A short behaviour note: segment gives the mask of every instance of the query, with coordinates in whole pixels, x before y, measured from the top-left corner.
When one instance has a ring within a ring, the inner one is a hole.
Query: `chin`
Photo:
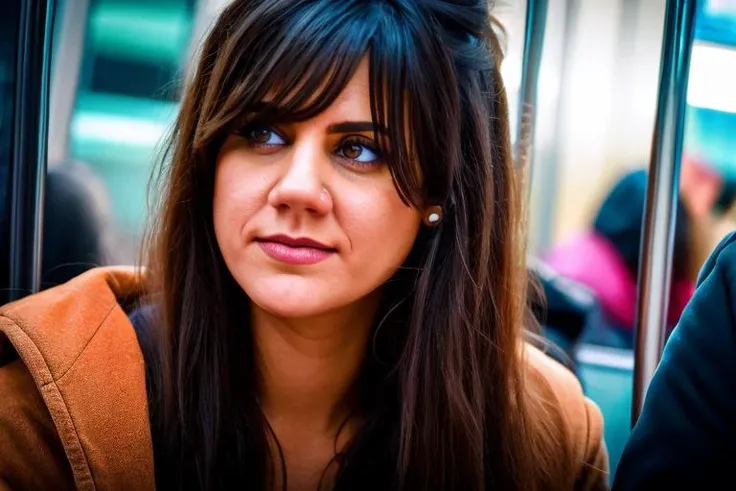
[[[331,310],[323,304],[325,302],[318,302],[310,301],[296,297],[293,297],[287,300],[280,300],[274,296],[264,298],[258,295],[249,295],[251,302],[257,307],[273,316],[285,319],[297,319],[318,316]]]
[[[256,285],[244,285],[244,290],[251,302],[262,310],[278,317],[287,318],[305,318],[320,315],[342,306],[340,300],[331,296],[335,293],[327,291],[319,285],[315,285],[313,281],[297,278],[288,279],[283,278],[277,280],[260,282]]]

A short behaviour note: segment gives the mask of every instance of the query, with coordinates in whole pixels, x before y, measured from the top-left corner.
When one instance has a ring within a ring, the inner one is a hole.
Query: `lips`
[[[256,238],[256,241],[263,251],[274,260],[284,263],[294,265],[309,265],[318,263],[325,260],[337,252],[335,248],[306,237],[295,238],[284,235],[275,235]]]
[[[335,251],[335,248],[328,246],[317,241],[306,237],[298,238],[294,238],[284,235],[275,235],[259,238],[256,241],[263,242],[271,242],[278,243],[296,248],[304,247],[324,250],[327,251]]]

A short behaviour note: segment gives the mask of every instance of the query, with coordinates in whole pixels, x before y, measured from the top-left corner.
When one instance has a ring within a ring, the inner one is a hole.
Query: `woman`
[[[222,14],[209,35],[172,136],[170,163],[164,170],[162,207],[152,228],[149,264],[144,279],[119,269],[98,270],[51,291],[4,308],[1,327],[20,356],[0,371],[0,390],[13,396],[0,409],[0,475],[11,488],[66,487],[113,489],[319,489],[481,490],[600,489],[606,486],[606,456],[598,408],[585,399],[572,374],[523,342],[524,276],[516,188],[509,150],[507,107],[499,73],[500,53],[485,1],[282,1],[234,1]]]
[[[559,274],[587,286],[594,292],[601,307],[600,321],[590,323],[579,341],[588,342],[626,349],[633,349],[637,294],[637,282],[643,217],[647,186],[647,172],[640,168],[625,174],[614,186],[603,201],[597,213],[590,230],[556,247],[546,255],[545,262]],[[698,268],[704,260],[698,253],[691,220],[686,212],[687,208],[681,198],[677,212],[673,265],[673,279],[669,306],[668,325],[671,330],[693,292]]]
[[[107,246],[109,242],[108,213],[106,213],[108,197],[104,185],[90,168],[85,163],[77,161],[64,161],[48,167],[45,185],[42,261],[42,289],[49,288],[63,283],[88,270],[107,262],[109,253]],[[73,234],[68,232],[74,230]]]

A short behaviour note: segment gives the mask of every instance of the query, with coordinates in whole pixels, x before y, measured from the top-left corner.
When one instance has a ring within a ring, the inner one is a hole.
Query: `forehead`
[[[335,96],[321,112],[309,119],[332,118],[371,120],[371,93],[369,60],[366,55],[360,62],[355,70],[339,93]],[[292,91],[286,94],[280,93],[278,84],[267,92],[263,101],[266,106],[281,108],[286,104],[300,96],[299,91],[304,90],[300,84]],[[331,83],[329,74],[304,101],[304,107],[312,107],[331,88],[326,85]]]
[[[370,96],[369,63],[368,58],[364,57],[359,64],[355,72],[341,93],[336,98],[332,105],[335,106],[348,103],[354,104],[359,102],[364,104],[370,111]]]
[[[316,118],[354,120],[371,120],[369,67],[367,59],[363,59],[355,72],[342,91],[328,107]]]

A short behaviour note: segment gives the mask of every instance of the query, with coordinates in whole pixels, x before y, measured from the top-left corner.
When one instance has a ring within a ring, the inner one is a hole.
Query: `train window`
[[[147,191],[151,172],[161,153],[162,143],[176,115],[180,88],[190,56],[202,30],[214,14],[213,2],[189,0],[83,0],[68,8],[60,7],[57,13],[50,108],[49,154],[45,211],[53,217],[44,221],[44,288],[60,283],[95,265],[135,263],[147,216]],[[70,226],[81,232],[72,237],[62,232]]]
[[[176,101],[178,93],[174,82],[178,81],[181,61],[188,45],[192,19],[192,2],[179,0],[137,1],[105,0],[93,0],[90,5],[87,23],[87,31],[83,72],[78,91],[107,94],[146,99]]]

